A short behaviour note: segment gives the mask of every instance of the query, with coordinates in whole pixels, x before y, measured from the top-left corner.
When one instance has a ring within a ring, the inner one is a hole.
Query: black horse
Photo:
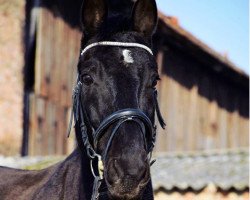
[[[150,160],[155,140],[154,116],[156,111],[160,124],[164,127],[165,125],[160,114],[156,96],[155,87],[159,79],[156,62],[151,50],[151,41],[157,22],[157,10],[155,0],[138,0],[135,4],[132,11],[121,14],[117,12],[108,12],[109,7],[104,0],[85,0],[82,7],[83,38],[78,66],[78,77],[73,96],[73,113],[75,124],[75,129],[78,146],[76,150],[64,161],[41,171],[27,171],[0,167],[0,199],[14,200],[29,200],[34,199],[59,200],[64,199],[68,200],[77,199],[85,200],[96,199],[119,199],[123,200],[138,199],[153,199],[153,193],[150,175]]]

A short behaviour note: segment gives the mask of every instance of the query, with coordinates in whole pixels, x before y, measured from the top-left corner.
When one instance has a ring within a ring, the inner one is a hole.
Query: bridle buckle
[[[90,160],[90,165],[91,171],[93,175],[93,176],[95,179],[98,178],[100,180],[104,179],[103,178],[104,167],[103,162],[101,156],[102,155],[96,154],[95,154],[94,158]],[[98,161],[98,166],[97,164],[98,170],[98,175],[96,175],[93,165],[93,161],[95,157],[96,158],[98,159],[97,163]]]

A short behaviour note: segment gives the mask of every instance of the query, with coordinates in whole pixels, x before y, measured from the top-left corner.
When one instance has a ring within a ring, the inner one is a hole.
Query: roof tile
[[[249,154],[248,149],[243,149],[236,151],[214,152],[210,153],[182,154],[173,154],[159,155],[157,161],[151,170],[152,178],[155,191],[160,188],[163,188],[167,190],[172,190],[173,188],[177,188],[183,190],[190,188],[194,190],[200,190],[206,187],[210,184],[214,184],[215,186],[224,190],[228,190],[232,188],[239,190],[243,190],[249,187],[249,172],[248,168],[249,164]]]

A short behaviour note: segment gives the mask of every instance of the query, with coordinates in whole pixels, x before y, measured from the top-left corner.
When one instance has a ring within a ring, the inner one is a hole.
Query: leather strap
[[[154,131],[152,124],[150,120],[141,110],[137,109],[125,109],[112,113],[111,115],[106,118],[105,118],[96,131],[94,137],[94,145],[95,149],[96,149],[98,142],[105,130],[111,125],[119,121],[120,120],[125,120],[124,122],[129,120],[134,121],[136,121],[133,119],[137,119],[141,120],[146,127],[150,134],[150,140],[153,136],[153,129]]]
[[[155,107],[158,120],[162,128],[165,129],[166,125],[166,123],[165,123],[161,113],[160,110],[157,98],[158,93],[156,89],[154,91],[154,103]]]

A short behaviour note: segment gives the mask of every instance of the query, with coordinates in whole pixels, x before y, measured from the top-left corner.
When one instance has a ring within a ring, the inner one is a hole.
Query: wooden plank
[[[176,110],[177,106],[178,106],[176,102],[177,98],[177,94],[176,87],[177,86],[175,82],[172,78],[169,78],[168,83],[168,90],[170,95],[171,93],[171,98],[169,95],[168,102],[167,118],[168,120],[168,127],[167,131],[168,135],[168,151],[174,151],[176,150],[175,146],[176,146],[177,135],[176,134]]]
[[[64,153],[63,150],[65,144],[64,143],[64,139],[66,136],[66,126],[67,126],[65,122],[64,109],[65,108],[60,105],[58,105],[57,108],[57,127],[55,136],[57,140],[56,141],[56,153],[58,154],[62,154]]]
[[[236,110],[234,110],[234,112],[229,114],[229,119],[228,123],[231,124],[231,128],[229,128],[229,141],[230,143],[229,148],[236,148],[241,147],[240,141],[240,137],[239,137],[241,133],[240,134],[239,125],[240,125],[238,121],[239,121],[240,117],[238,111]],[[236,105],[238,103],[236,102],[235,102]],[[236,100],[237,101],[237,97]]]
[[[47,141],[48,147],[48,153],[49,155],[53,155],[56,154],[56,142],[58,138],[56,136],[56,124],[55,122],[57,117],[56,114],[56,106],[53,102],[49,101],[47,103],[47,126],[48,133],[47,137],[48,143]]]
[[[202,75],[200,75],[200,77],[198,85],[199,100],[198,101],[198,114],[199,118],[198,122],[200,122],[197,124],[199,133],[197,136],[197,149],[199,150],[203,150],[204,148],[205,139],[205,135],[206,127],[205,129],[206,111],[206,100],[204,96],[201,94],[204,93],[207,89],[207,80],[203,78],[205,77]]]
[[[210,75],[209,82],[208,97],[207,95],[208,101],[207,113],[208,117],[206,123],[207,121],[207,126],[208,130],[207,135],[208,142],[210,143],[207,149],[215,149],[216,147],[217,142],[216,141],[218,138],[218,127],[217,120],[218,114],[217,116],[218,110],[218,105],[216,101],[216,77],[215,77],[212,75]]]
[[[70,26],[69,28],[59,17],[57,21],[58,27],[57,35],[58,34],[59,35],[57,48],[56,59],[57,69],[55,75],[57,79],[57,91],[56,96],[57,94],[57,100],[60,105],[65,105],[65,99],[67,99],[67,94],[62,95],[62,91],[63,92],[67,91],[66,82],[66,77],[71,75],[67,72],[68,64],[68,59],[67,52],[71,50],[72,47],[68,39],[72,37],[69,33]]]
[[[195,127],[195,120],[197,116],[195,112],[197,106],[195,101],[197,100],[197,80],[196,71],[190,71],[190,67],[192,67],[188,64],[182,66],[182,70],[181,74],[179,71],[179,79],[181,80],[180,87],[180,94],[178,102],[178,107],[179,111],[178,115],[178,121],[175,122],[177,126],[179,129],[177,134],[178,134],[180,138],[179,143],[180,146],[178,150],[183,151],[188,151],[192,150],[195,143],[192,142],[195,137],[194,136],[196,133]]]
[[[29,140],[29,149],[28,151],[29,155],[33,156],[37,153],[35,153],[36,143],[36,137],[37,127],[36,110],[36,101],[34,93],[31,93],[29,97],[30,106],[29,109]]]
[[[187,150],[192,150],[190,151],[196,150],[197,146],[196,141],[197,141],[197,137],[199,133],[198,124],[198,111],[197,107],[198,97],[198,88],[197,84],[195,84],[190,91],[189,97],[189,101],[190,103],[188,108],[187,106],[187,111],[185,115],[186,117],[186,118],[185,122],[187,127],[186,131],[187,135]]]
[[[184,113],[188,113],[189,110],[188,110],[190,103],[189,92],[187,88],[183,86],[182,87],[182,103],[183,103],[181,116],[182,130],[181,128],[182,134],[182,138],[183,136],[182,143],[182,151],[187,151],[188,149],[188,142],[187,144],[188,139],[190,136],[187,131],[188,129],[187,119],[187,115]]]
[[[239,127],[239,131],[238,135],[240,142],[240,147],[249,147],[249,94],[243,94],[242,91],[239,91],[239,105],[238,110],[239,114],[238,121]]]
[[[215,78],[212,80],[213,86],[211,89],[212,89],[213,93],[211,109],[212,109],[210,120],[210,125],[211,131],[214,135],[214,148],[216,149],[220,149],[220,135],[219,128],[220,110],[221,108],[219,107],[218,98],[217,100],[219,91],[218,88],[218,84],[220,84],[220,82],[216,79],[218,78]]]
[[[51,22],[53,17],[51,13],[48,10],[41,8],[39,10],[39,16],[37,32],[36,64],[35,65],[35,93],[38,95],[45,97],[49,96],[49,89],[51,82],[51,59],[53,56],[53,47],[52,43],[53,39],[54,27]]]
[[[61,133],[61,135],[63,147],[62,154],[66,154],[68,150],[68,142],[67,142],[68,140],[66,132],[67,133],[68,122],[67,119],[68,113],[68,109],[64,107],[63,106],[63,111],[62,109],[63,115],[63,125],[64,123],[63,131],[61,131],[60,135]]]
[[[241,117],[239,118],[241,122],[240,125],[241,129],[240,130],[239,135],[242,134],[242,139],[243,141],[240,145],[240,147],[249,147],[249,119],[245,117]]]
[[[175,102],[174,105],[176,114],[175,115],[175,122],[176,126],[174,128],[175,132],[174,133],[176,136],[176,143],[175,150],[180,151],[182,151],[187,148],[184,146],[186,146],[185,142],[186,136],[184,128],[184,117],[185,107],[184,102],[187,101],[187,100],[184,87],[179,83],[177,82],[175,82],[174,93],[176,93],[177,94],[173,95],[174,101]],[[181,75],[181,79],[184,78],[182,73]]]
[[[62,85],[65,85],[65,77],[67,77],[69,75],[66,71],[68,60],[67,55],[67,51],[72,48],[68,42],[67,36],[68,37],[70,37],[70,34],[68,34],[68,30],[66,28],[66,24],[59,18],[57,18],[58,29],[57,34],[59,35],[57,43],[56,60],[57,69],[55,73],[56,78],[57,82],[56,88],[57,92],[56,94],[57,96],[57,102],[61,104],[60,105],[65,105],[60,103],[62,102],[61,101],[66,98],[66,94],[65,96],[61,96],[61,92],[65,90],[67,88],[62,87]]]
[[[41,58],[44,57],[43,42],[43,38],[42,29],[44,28],[43,23],[42,13],[43,11],[42,9],[38,9],[38,13],[37,28],[36,44],[35,63],[35,86],[34,86],[36,95],[37,94],[45,94],[41,90],[42,80],[43,75],[44,77],[44,60]]]
[[[50,15],[45,16],[47,17],[49,22],[50,22],[50,26],[54,27],[52,28],[51,29],[51,33],[49,38],[46,38],[47,42],[48,40],[50,44],[51,53],[45,58],[48,62],[48,66],[49,66],[48,70],[49,74],[48,75],[50,78],[50,84],[48,89],[49,91],[48,100],[54,102],[55,104],[57,94],[56,81],[57,77],[55,75],[57,68],[57,53],[56,55],[57,48],[61,48],[57,46],[57,44],[58,36],[56,36],[57,28],[57,24],[54,22],[56,21],[55,16],[54,16],[50,14]]]
[[[227,112],[223,107],[222,109],[222,105],[225,105],[227,101],[226,96],[228,88],[226,87],[221,84],[219,85],[218,86],[218,99],[221,105],[220,106],[219,117],[218,122],[219,120],[219,125],[220,141],[220,148],[223,149],[227,148],[228,146],[228,139],[227,135],[228,133],[227,116]]]
[[[213,100],[213,101],[209,103],[208,112],[209,117],[208,122],[208,135],[210,142],[210,147],[209,145],[208,149],[215,149],[216,147],[217,141],[216,143],[218,133],[217,116],[218,109],[216,101]]]
[[[244,144],[243,142],[244,147],[249,147],[249,91],[247,91],[244,95],[244,104],[243,102],[245,112],[243,116],[242,114],[243,122],[242,120],[243,126],[241,127],[243,127],[242,131],[244,134]]]
[[[45,106],[45,102],[42,98],[36,97],[36,113],[37,127],[37,131],[35,144],[35,154],[38,155],[43,155],[43,150],[44,152],[43,146],[44,142],[43,141],[43,135],[45,132],[46,127],[45,126],[45,119],[46,113]]]
[[[62,88],[65,88],[65,94],[64,98],[63,98],[65,102],[61,105],[67,106],[67,107],[71,106],[71,102],[72,90],[74,85],[76,81],[76,77],[77,67],[80,49],[81,33],[77,30],[71,29],[70,30],[68,26],[69,35],[73,35],[68,40],[70,48],[67,49],[67,55],[68,61],[66,66],[65,67],[65,72],[66,76],[64,85],[62,85]],[[63,95],[64,94],[60,95],[63,96]]]
[[[60,93],[58,94],[60,97],[60,104],[63,106],[67,105],[68,94],[68,90],[67,77],[72,75],[71,74],[68,70],[69,68],[69,51],[73,50],[72,49],[72,45],[70,42],[70,38],[67,39],[67,44],[68,48],[64,48],[64,46],[65,40],[60,42],[61,49],[61,53],[64,55],[64,59],[63,62],[60,63],[60,68],[61,74],[60,79],[61,77],[61,81],[59,85],[59,89]],[[63,31],[62,33],[62,37],[60,38],[67,38],[67,35],[71,35],[69,27],[66,25],[65,25],[61,27]]]
[[[229,105],[230,109],[227,114],[228,120],[227,125],[228,123],[228,148],[235,148],[239,147],[239,133],[240,135],[239,128],[239,123],[238,121],[240,116],[239,115],[238,107],[239,109],[237,91],[235,91],[235,88],[231,88],[229,91],[227,99],[228,102],[226,103]]]

